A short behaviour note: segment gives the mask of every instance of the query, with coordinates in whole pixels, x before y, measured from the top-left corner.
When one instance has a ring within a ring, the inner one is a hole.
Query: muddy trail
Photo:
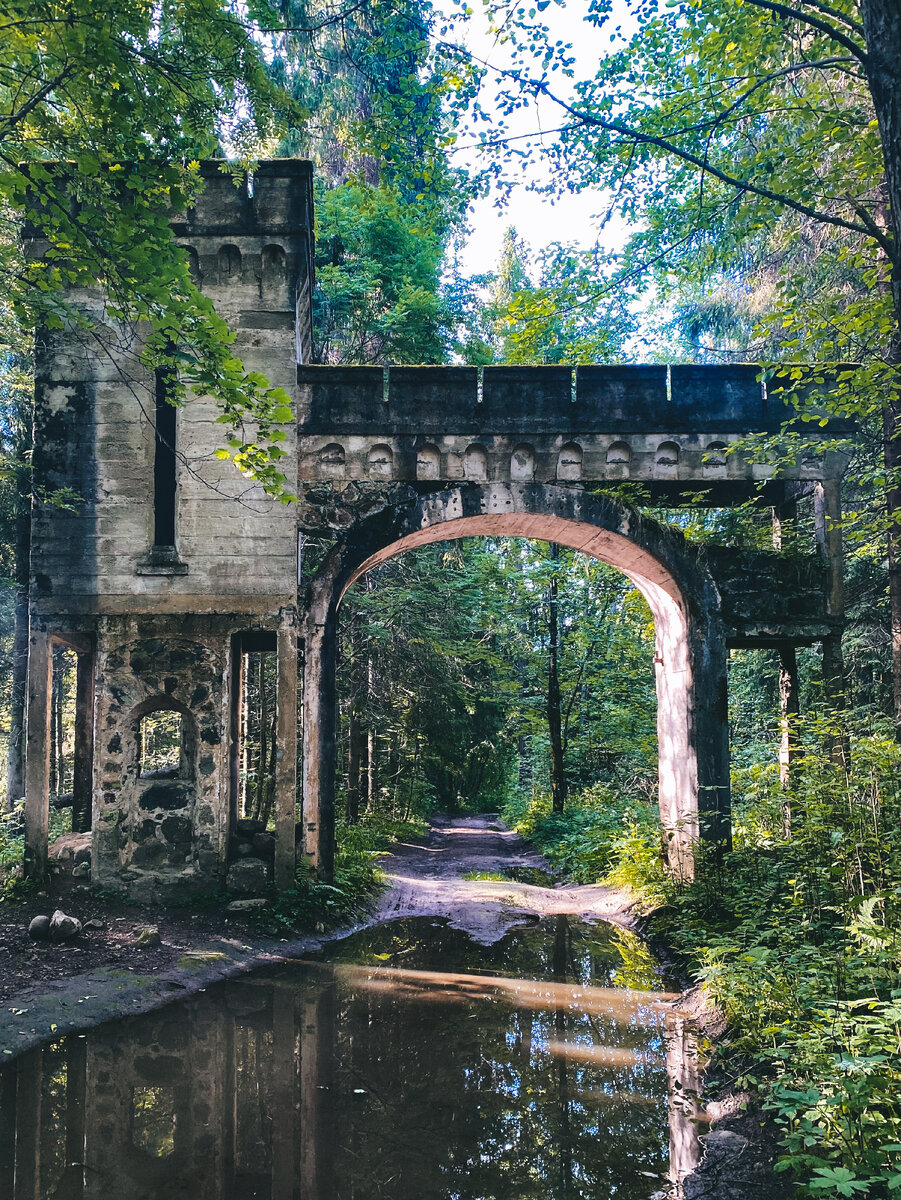
[[[557,914],[602,919],[627,927],[635,926],[635,897],[625,891],[603,886],[566,885],[556,880],[546,860],[492,814],[454,818],[435,813],[427,837],[419,841],[398,843],[382,862],[391,884],[378,903],[377,917],[381,920],[410,916],[439,916],[477,941],[489,944],[515,924]]]

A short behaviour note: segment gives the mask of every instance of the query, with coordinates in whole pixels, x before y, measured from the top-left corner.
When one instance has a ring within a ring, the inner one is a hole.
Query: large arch
[[[530,483],[510,484],[466,484],[422,494],[413,490],[351,528],[329,553],[308,590],[305,623],[303,798],[303,855],[324,879],[332,878],[334,855],[336,742],[336,697],[335,684],[338,608],[348,586],[371,568],[414,547],[471,536],[512,536],[554,541],[621,569],[643,594],[653,614],[656,634],[655,669],[658,704],[659,786],[660,812],[671,870],[683,878],[692,877],[694,866],[693,848],[698,839],[729,842],[729,778],[725,642],[716,589],[698,553],[676,532],[605,496],[593,496],[579,489]]]

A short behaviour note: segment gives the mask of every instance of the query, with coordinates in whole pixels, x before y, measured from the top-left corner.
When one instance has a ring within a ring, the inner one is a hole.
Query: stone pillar
[[[277,636],[277,704],[275,806],[276,814],[275,886],[280,892],[293,888],[295,869],[295,837],[297,786],[296,771],[297,749],[297,628],[294,610],[284,609],[282,613]]]
[[[77,655],[76,682],[72,826],[74,832],[86,832],[91,829],[93,801],[94,717],[94,651],[80,651]]]
[[[337,705],[335,678],[337,663],[337,642],[336,615],[330,606],[327,616],[319,624],[312,615],[308,618],[304,670],[303,840],[304,856],[319,878],[327,882],[332,879],[334,867],[335,818],[336,727]]]
[[[29,638],[26,745],[25,750],[25,854],[24,865],[26,877],[41,879],[46,875],[49,826],[50,724],[52,648],[50,637],[46,632],[32,627]]]

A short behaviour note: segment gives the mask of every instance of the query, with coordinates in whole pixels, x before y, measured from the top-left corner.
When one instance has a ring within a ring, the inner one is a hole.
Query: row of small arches
[[[560,480],[579,480],[582,476],[583,449],[575,442],[562,446],[557,457],[556,478]],[[369,477],[375,479],[390,479],[394,471],[394,451],[387,444],[376,444],[369,449],[367,459]],[[515,481],[526,481],[535,478],[535,450],[531,445],[521,444],[513,450],[510,460],[510,478]],[[463,472],[465,479],[488,480],[488,452],[484,446],[474,443],[466,448],[463,457]],[[426,444],[417,450],[416,475],[417,480],[441,479],[441,452],[436,445]],[[319,463],[325,472],[336,476],[344,474],[345,458],[344,446],[332,442],[319,451]],[[679,464],[680,448],[674,441],[663,441],[655,452],[655,466],[661,472],[674,472]],[[622,440],[611,444],[606,453],[606,463],[613,467],[628,467],[632,457],[631,446]],[[724,442],[711,442],[705,453],[705,468],[714,471],[725,469],[727,448]]]
[[[241,278],[243,270],[243,261],[240,249],[235,244],[223,244],[218,251],[216,261],[216,272],[218,285],[224,286],[237,281]],[[284,248],[277,244],[268,244],[262,248],[261,261],[263,279],[277,280],[284,276],[286,269],[286,253]],[[193,246],[184,247],[187,256],[190,271],[195,280],[199,280],[202,274],[198,252]]]

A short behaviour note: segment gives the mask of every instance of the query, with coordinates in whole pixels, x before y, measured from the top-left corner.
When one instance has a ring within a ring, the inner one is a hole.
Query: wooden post
[[[24,868],[26,877],[44,879],[47,870],[49,822],[50,724],[52,654],[50,636],[46,632],[32,628],[29,637],[29,648],[25,769],[25,845]]]
[[[297,754],[297,629],[294,609],[283,609],[277,636],[277,704],[275,798],[276,819],[275,884],[278,891],[288,891],[294,886],[295,870],[295,837],[297,790],[296,766]]]
[[[92,826],[93,793],[94,737],[94,651],[77,652],[76,683],[72,826],[73,832],[88,832]]]

